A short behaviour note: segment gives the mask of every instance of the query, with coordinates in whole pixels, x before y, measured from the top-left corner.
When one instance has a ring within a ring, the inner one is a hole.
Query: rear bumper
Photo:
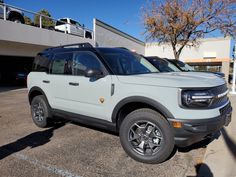
[[[223,126],[227,126],[231,121],[232,108],[230,104],[230,103],[224,107],[220,110],[221,114],[220,116],[208,119],[188,120],[168,119],[172,126],[173,124],[171,123],[176,122],[181,122],[182,127],[180,128],[173,128],[174,132],[175,140],[175,144],[180,147],[185,147],[198,142],[207,138],[208,137],[213,135],[220,130]]]

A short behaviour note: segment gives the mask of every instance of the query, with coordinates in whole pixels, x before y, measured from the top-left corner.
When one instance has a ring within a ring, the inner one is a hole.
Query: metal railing
[[[63,32],[66,34],[76,35],[74,34],[68,33],[68,25],[75,26],[77,26],[72,24],[71,24],[64,21],[61,21],[45,15],[21,8],[4,3],[0,3],[0,8],[4,9],[3,10],[3,14],[1,14],[1,9],[0,12],[0,18],[2,18],[4,20],[10,20],[8,17],[8,10],[12,10],[16,9],[18,13],[21,12],[22,12],[23,19],[25,17],[29,17],[32,22],[31,24],[25,24],[28,25],[40,28],[42,28],[50,30],[54,30],[59,32]],[[91,38],[94,39],[94,33],[93,31],[89,29],[84,27],[85,26],[79,26],[84,32],[84,36],[82,37],[86,38],[86,31],[90,33],[91,33]],[[55,29],[55,27],[57,22],[61,22],[60,23],[65,25],[65,30],[61,30]],[[33,21],[29,16],[26,16],[25,13],[32,15],[33,15],[34,19],[37,15],[39,18],[38,24],[34,22]],[[43,22],[45,19],[49,20],[54,24],[51,26],[45,26],[44,27]]]

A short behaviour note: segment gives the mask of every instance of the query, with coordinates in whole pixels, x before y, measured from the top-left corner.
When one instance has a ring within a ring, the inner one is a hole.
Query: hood
[[[117,76],[119,80],[123,83],[131,84],[144,85],[149,85],[167,87],[187,88],[212,87],[213,87],[225,84],[225,80],[211,73],[197,72],[170,72],[168,73],[155,73],[145,74],[133,75],[121,76]]]

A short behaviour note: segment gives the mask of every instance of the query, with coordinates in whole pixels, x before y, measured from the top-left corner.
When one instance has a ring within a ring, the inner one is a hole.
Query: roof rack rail
[[[93,46],[89,43],[74,43],[76,44],[72,44],[62,45],[54,47],[48,48],[44,50],[45,52],[48,51],[56,49],[65,48],[73,48],[71,47],[78,48],[93,48]]]
[[[77,48],[93,48],[93,46],[89,43],[76,43],[74,44],[63,45],[56,47],[59,48],[65,48],[76,47],[77,45]]]
[[[119,49],[123,49],[130,50],[128,48],[124,47],[115,47]]]

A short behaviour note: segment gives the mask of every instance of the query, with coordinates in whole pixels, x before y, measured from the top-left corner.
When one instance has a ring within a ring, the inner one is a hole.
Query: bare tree
[[[235,32],[236,16],[236,0],[151,0],[151,3],[145,7],[143,12],[145,29],[148,35],[147,39],[155,40],[160,43],[167,43],[171,45],[176,59],[179,59],[180,55],[182,51],[185,46],[196,46],[198,43],[198,39],[203,37],[207,34],[217,30],[226,36],[234,36]]]

